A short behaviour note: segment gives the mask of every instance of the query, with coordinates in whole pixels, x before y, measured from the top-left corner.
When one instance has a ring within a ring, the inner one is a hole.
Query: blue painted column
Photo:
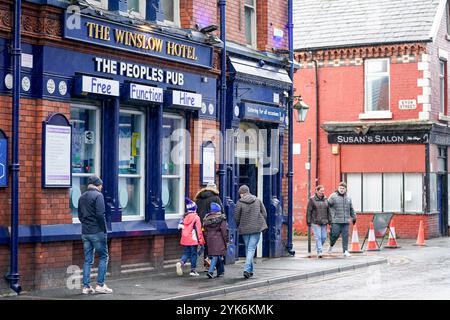
[[[103,192],[105,197],[107,221],[109,229],[111,226],[111,222],[120,222],[122,219],[122,209],[120,205],[118,194],[119,176],[119,125],[120,105],[119,98],[108,100],[104,100],[103,105],[102,116],[103,120],[102,127],[103,132],[102,137],[102,179],[104,183]]]
[[[162,202],[162,145],[163,105],[157,105],[148,109],[147,116],[147,129],[146,144],[147,148],[146,179],[146,221],[163,221],[165,218],[165,214]]]

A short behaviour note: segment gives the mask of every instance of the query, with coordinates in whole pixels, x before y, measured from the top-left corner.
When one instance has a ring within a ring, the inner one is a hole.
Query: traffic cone
[[[363,253],[360,246],[359,241],[358,233],[357,228],[357,224],[355,223],[353,227],[352,235],[351,250],[348,252],[353,253]]]
[[[417,246],[426,246],[424,236],[424,231],[423,222],[421,219],[419,226],[419,228],[417,240],[416,244],[413,245]]]
[[[400,248],[397,243],[396,240],[396,236],[395,229],[393,221],[391,221],[389,228],[389,237],[387,245],[384,246],[384,248],[388,248],[392,249],[396,248]]]
[[[370,228],[369,232],[367,248],[366,251],[380,251],[376,242],[375,234],[374,229],[372,221],[370,224]]]

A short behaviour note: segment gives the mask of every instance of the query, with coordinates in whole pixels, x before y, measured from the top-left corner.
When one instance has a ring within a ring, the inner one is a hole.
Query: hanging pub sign
[[[65,38],[111,48],[115,50],[122,50],[145,55],[202,67],[211,68],[213,59],[213,51],[212,46],[177,37],[163,33],[149,26],[130,26],[123,24],[81,14],[66,12],[65,14],[64,33]],[[79,22],[74,24],[75,19]]]
[[[43,137],[42,176],[42,183],[44,188],[49,188],[53,187],[62,188],[70,188],[72,183],[71,158],[72,141],[71,137],[72,131],[72,126],[64,115],[59,113],[56,113],[49,116],[48,120],[43,122]]]
[[[203,143],[202,147],[201,178],[201,184],[206,185],[210,182],[215,182],[215,149],[214,144],[210,141],[206,141],[208,142]]]
[[[425,144],[429,142],[429,132],[424,132],[405,131],[401,132],[370,132],[366,134],[348,133],[330,133],[328,136],[328,143],[333,144]]]
[[[8,140],[6,136],[2,130],[0,128],[0,187],[7,187],[8,185]]]

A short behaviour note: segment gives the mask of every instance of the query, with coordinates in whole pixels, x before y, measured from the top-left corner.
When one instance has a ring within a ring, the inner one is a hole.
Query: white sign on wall
[[[202,101],[202,95],[188,92],[174,90],[173,92],[172,90],[172,101],[173,105],[177,105],[201,109]]]
[[[399,100],[399,109],[402,110],[411,110],[416,109],[417,105],[416,100]]]
[[[68,126],[45,125],[45,186],[71,186],[71,127]]]
[[[111,80],[102,78],[86,76],[82,76],[82,93],[89,93],[105,95],[114,96],[120,96],[119,87],[119,81]]]
[[[162,103],[163,101],[163,89],[155,87],[148,86],[132,83],[130,85],[130,98],[132,99],[153,102]]]

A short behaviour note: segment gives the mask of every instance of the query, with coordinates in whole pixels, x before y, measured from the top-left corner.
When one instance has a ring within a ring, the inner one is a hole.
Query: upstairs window
[[[447,62],[442,60],[440,60],[439,65],[439,74],[440,102],[440,113],[446,115],[447,115],[447,81],[446,77],[447,71]]]
[[[180,10],[179,0],[161,0],[160,3],[160,9],[163,13],[165,18],[164,17],[164,22],[167,24],[179,26],[180,24]]]
[[[146,15],[146,0],[127,0],[127,9],[130,15],[130,16],[142,19],[145,19]]]
[[[108,0],[87,0],[87,2],[95,7],[102,8],[100,9],[108,10]]]
[[[446,20],[447,34],[450,35],[450,7],[448,2],[447,1],[446,8]]]
[[[244,6],[245,20],[245,30],[246,44],[251,47],[255,48],[256,46],[256,1],[254,0],[245,0]]]
[[[389,68],[389,59],[371,59],[365,61],[365,112],[369,112],[389,111],[390,107],[390,94],[389,89],[390,85]]]

